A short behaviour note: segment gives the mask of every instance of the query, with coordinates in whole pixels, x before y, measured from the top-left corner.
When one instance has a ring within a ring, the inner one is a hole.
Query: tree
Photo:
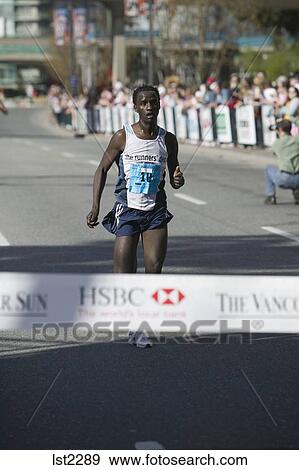
[[[259,25],[263,27],[270,27],[277,26],[277,33],[280,34],[285,31],[293,37],[295,38],[299,36],[299,30],[298,26],[299,22],[299,10],[280,10],[257,8],[256,6],[252,19],[255,24]]]
[[[249,57],[256,58],[255,66],[250,71],[254,71],[259,64],[262,71],[266,62],[270,70],[271,78],[281,66],[294,67],[297,63],[297,48],[290,45],[290,36],[294,38],[299,37],[299,10],[284,10],[272,8],[265,9],[260,0],[250,0],[246,2],[239,0],[167,0],[169,7],[169,11],[174,11],[180,7],[192,10],[192,19],[197,31],[198,45],[198,65],[203,79],[206,75],[214,71],[218,77],[225,66],[228,71],[233,62],[233,44],[237,45],[237,39],[241,36],[255,34],[266,35],[276,26],[272,39],[276,51],[287,52],[285,58],[283,53],[279,56],[272,55],[274,63],[265,59],[265,63],[256,53],[249,53],[242,56],[246,61],[245,69],[250,62]],[[223,39],[221,47],[215,48],[212,57],[207,48],[207,40],[212,31],[218,33],[218,37]],[[212,16],[215,22],[210,24]]]
[[[236,41],[239,36],[239,23],[231,12],[238,9],[243,11],[243,4],[241,1],[221,0],[167,0],[168,12],[167,24],[173,22],[177,15],[181,20],[182,24],[177,28],[179,31],[179,37],[175,38],[178,43],[182,45],[181,50],[184,50],[184,36],[191,37],[193,32],[193,44],[197,44],[197,54],[196,66],[200,71],[200,78],[202,82],[209,74],[214,73],[219,77],[227,74],[233,61],[232,57],[237,51]]]

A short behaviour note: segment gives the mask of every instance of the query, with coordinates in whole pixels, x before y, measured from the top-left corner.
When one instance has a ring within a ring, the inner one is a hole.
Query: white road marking
[[[75,156],[75,154],[68,152],[61,152],[61,154],[63,157],[70,158],[74,158]]]
[[[193,203],[197,205],[204,205],[208,204],[206,202],[188,195],[180,193],[178,194],[174,194],[174,196],[178,198],[186,201],[189,202]]]
[[[135,443],[135,449],[140,450],[147,450],[164,449],[164,447],[159,443],[155,441],[140,441]]]
[[[299,237],[290,233],[286,232],[275,227],[269,226],[262,226],[261,228],[264,230],[274,234],[278,235],[296,242],[299,243]]]
[[[30,140],[24,140],[24,144],[29,146],[33,145],[33,142]]]
[[[0,234],[0,246],[10,246],[10,244],[6,238],[5,239],[4,235],[1,234],[1,231]]]
[[[41,149],[45,151],[50,151],[50,148],[47,146],[42,146]]]
[[[97,166],[99,165],[99,162],[94,160],[88,160],[88,163],[92,165]]]

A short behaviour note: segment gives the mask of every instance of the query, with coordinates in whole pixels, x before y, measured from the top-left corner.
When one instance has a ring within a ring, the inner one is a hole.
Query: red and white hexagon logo
[[[161,305],[176,305],[180,303],[185,297],[185,296],[180,290],[176,289],[157,289],[152,296],[155,301]]]

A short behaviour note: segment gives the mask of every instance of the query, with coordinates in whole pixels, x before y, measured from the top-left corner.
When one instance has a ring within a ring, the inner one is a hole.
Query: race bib
[[[142,163],[130,163],[130,177],[129,192],[141,194],[153,194],[157,193],[160,180],[161,167],[160,164]]]

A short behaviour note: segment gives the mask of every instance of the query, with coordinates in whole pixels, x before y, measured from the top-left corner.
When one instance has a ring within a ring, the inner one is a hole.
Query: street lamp
[[[154,69],[153,71],[154,63],[154,48],[153,27],[153,0],[149,0],[149,39],[148,60],[148,83],[152,85],[153,84],[154,76]]]
[[[78,86],[77,80],[76,67],[76,54],[74,38],[73,21],[73,4],[72,0],[68,0],[68,7],[69,29],[69,83],[70,89],[72,95],[76,95]]]

